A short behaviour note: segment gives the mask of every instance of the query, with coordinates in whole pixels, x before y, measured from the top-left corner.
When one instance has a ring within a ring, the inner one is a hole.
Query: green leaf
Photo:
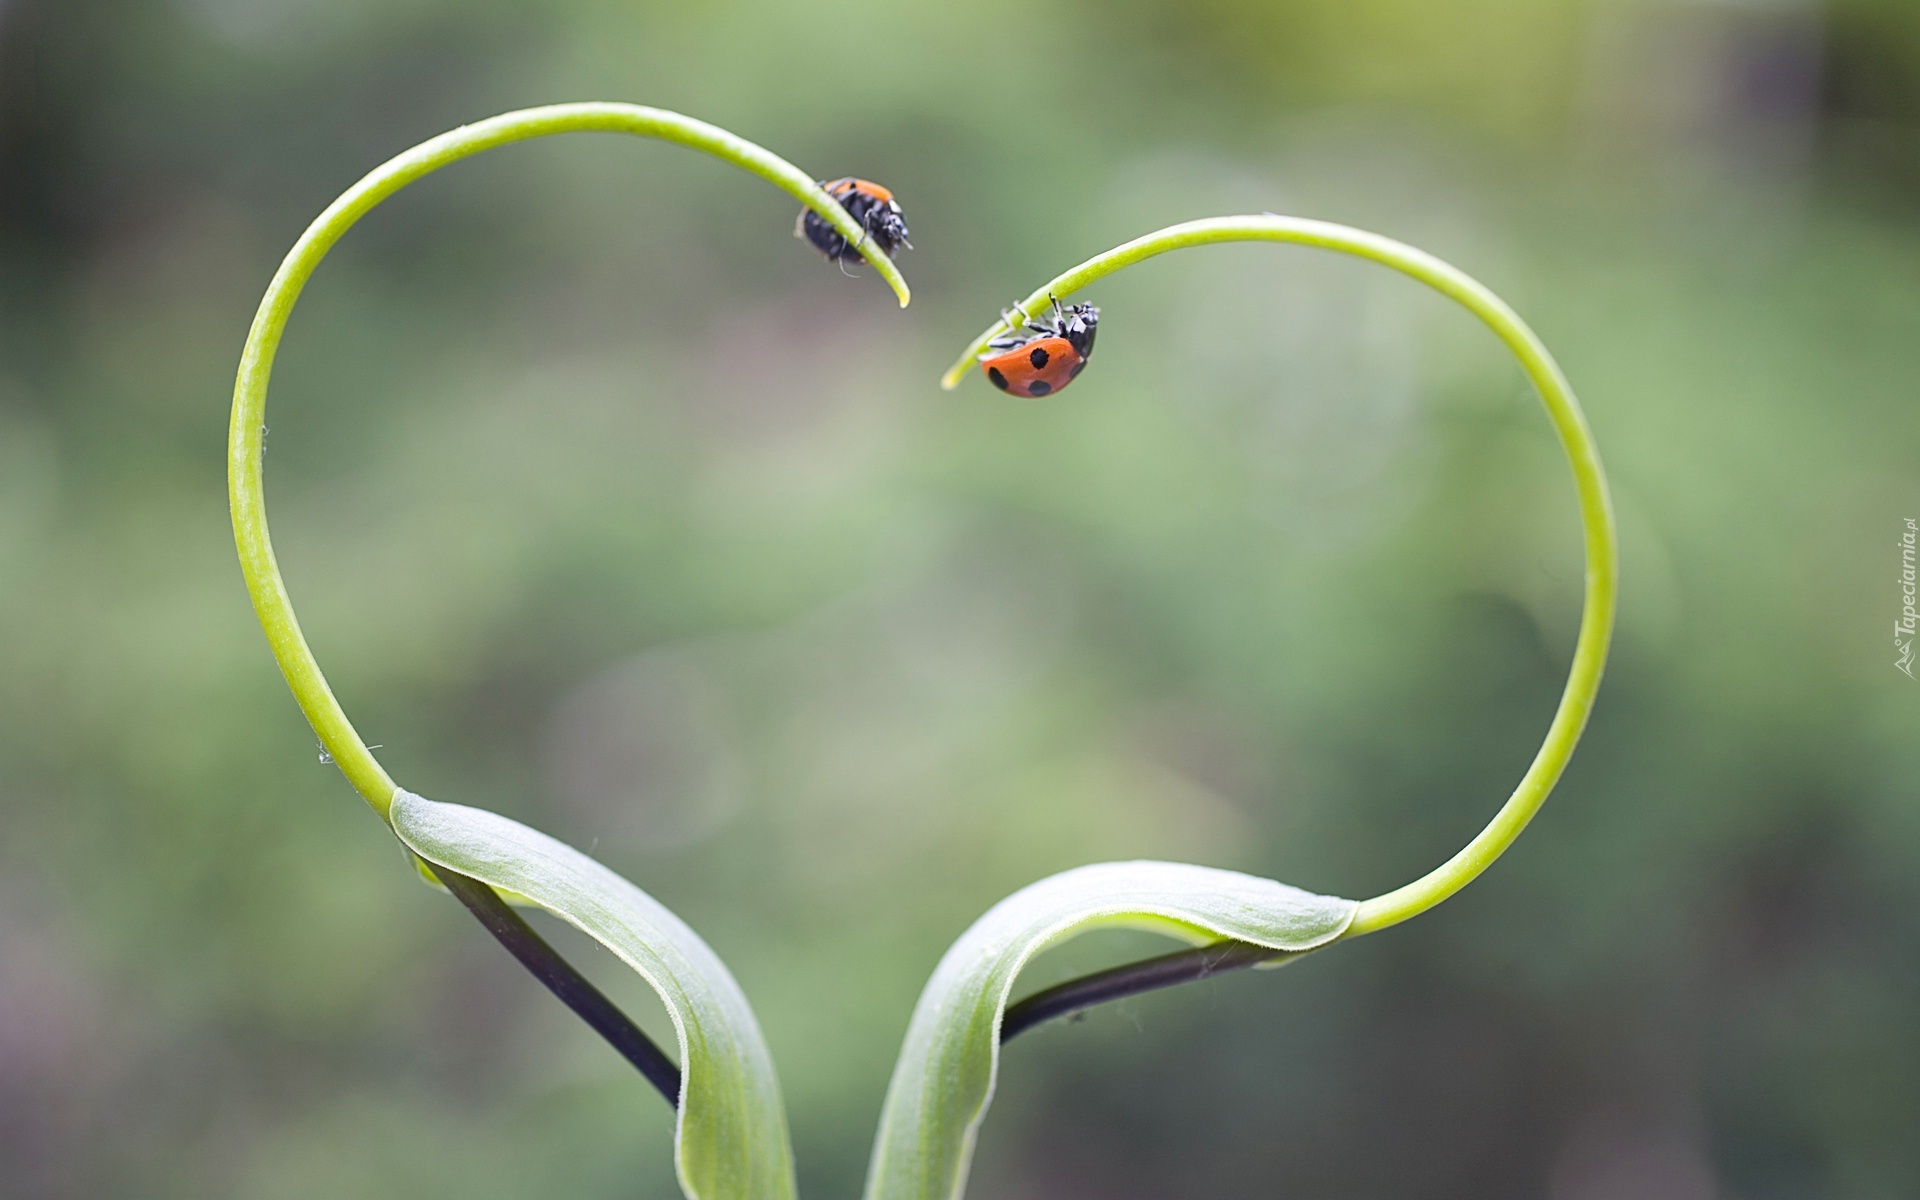
[[[681,1080],[674,1159],[681,1187],[690,1200],[793,1200],[796,1191],[786,1119],[770,1053],[747,999],[718,956],[677,916],[624,878],[563,843],[500,815],[465,806],[435,802],[398,788],[390,812],[393,830],[420,857],[531,900],[599,941],[647,981],[664,1002],[677,1034]]]
[[[888,1091],[875,1144],[865,1193],[867,1200],[959,1200],[980,1128],[997,1076],[1001,1020],[1018,972],[1039,951],[1093,928],[1126,927],[1161,932],[1197,945],[1229,937],[1282,950],[1307,950],[1337,939],[1351,923],[1357,902],[1319,895],[1242,873],[1181,864],[1142,861],[1090,865],[1049,877],[1004,899],[975,923],[944,955],[916,1006]]]

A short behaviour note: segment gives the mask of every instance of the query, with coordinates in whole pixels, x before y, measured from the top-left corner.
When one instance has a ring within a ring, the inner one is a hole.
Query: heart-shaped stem
[[[507,113],[441,134],[383,163],[342,194],[307,228],[281,263],[258,308],[242,356],[235,387],[228,442],[230,510],[243,571],[258,617],[292,691],[329,755],[368,803],[385,819],[397,785],[375,759],[334,696],[303,635],[272,549],[266,516],[263,473],[266,396],[275,353],[301,290],[330,249],[362,216],[407,185],[454,162],[489,149],[542,136],[572,132],[616,132],[658,139],[699,149],[763,177],[803,202],[851,242],[863,242],[863,254],[906,306],[911,296],[897,269],[847,213],[813,178],[775,154],[713,125],[669,111],[628,104],[594,102],[556,105]]]
[[[307,228],[281,263],[256,312],[242,356],[235,387],[228,442],[229,504],[242,569],[259,620],[294,696],[329,756],[364,799],[388,824],[397,787],[343,712],[304,637],[270,542],[264,495],[265,412],[269,378],[279,343],[301,290],[330,249],[366,213],[409,184],[460,159],[507,144],[559,133],[610,132],[653,138],[704,151],[765,178],[805,204],[855,245],[906,306],[911,295],[897,268],[838,202],[810,176],[777,155],[713,125],[669,111],[627,103],[564,104],[511,112],[450,131],[403,152],[376,168],[341,195]],[[678,1096],[678,1068],[622,1013],[543,940],[486,885],[443,870],[440,877],[519,961],[641,1070],[673,1102]]]
[[[1617,538],[1607,483],[1592,433],[1568,382],[1539,338],[1503,300],[1474,278],[1430,254],[1384,236],[1338,224],[1271,214],[1202,219],[1171,226],[1090,258],[1038,288],[1019,306],[1034,312],[1125,267],[1177,249],[1228,242],[1277,242],[1324,248],[1366,259],[1402,272],[1461,304],[1490,328],[1513,353],[1541,399],[1572,471],[1584,534],[1585,559],[1584,609],[1567,682],[1539,752],[1508,799],[1484,829],[1447,861],[1415,881],[1362,903],[1344,938],[1359,936],[1402,922],[1438,904],[1471,882],[1508,848],[1540,808],[1562,774],[1586,724],[1604,668],[1614,621],[1618,582]],[[1047,1015],[1060,1015],[1106,999],[1200,978],[1215,971],[1205,948],[1120,967],[1048,990]],[[978,336],[942,378],[942,387],[955,388],[995,338],[1010,330],[1002,319]],[[1040,1004],[1038,995],[1009,1010],[1009,1018],[1026,1003]]]

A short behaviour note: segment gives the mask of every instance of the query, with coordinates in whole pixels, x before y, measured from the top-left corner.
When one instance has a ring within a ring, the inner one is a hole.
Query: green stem
[[[1618,577],[1616,533],[1607,484],[1592,434],[1567,380],[1535,333],[1493,292],[1453,266],[1422,251],[1380,235],[1331,223],[1268,214],[1198,220],[1173,226],[1129,242],[1079,264],[1033,292],[1021,306],[1039,313],[1052,297],[1063,298],[1127,266],[1176,249],[1226,242],[1263,241],[1309,245],[1351,254],[1398,270],[1450,297],[1482,320],[1510,349],[1539,394],[1572,469],[1584,533],[1586,568],[1584,609],[1569,676],[1543,744],[1508,800],[1484,829],[1445,863],[1413,882],[1362,903],[1345,937],[1353,937],[1397,924],[1431,908],[1466,886],[1507,849],[1537,812],[1561,776],[1586,724],[1602,674],[1614,622]],[[1001,320],[980,335],[941,380],[943,388],[955,388],[993,338],[1008,330]]]
[[[444,133],[385,162],[340,196],[308,227],[280,265],[256,313],[238,370],[228,443],[230,509],[242,568],[259,619],[290,687],[323,745],[358,792],[386,820],[396,786],[354,729],[331,690],[302,633],[273,552],[266,519],[263,478],[265,397],[273,360],[289,316],[304,285],[331,247],[366,213],[405,186],[449,164],[479,152],[526,139],[566,132],[614,132],[656,138],[707,152],[769,180],[826,219],[851,242],[862,242],[862,230],[811,177],[769,151],[712,125],[669,111],[619,103],[572,103],[511,112]],[[906,306],[911,296],[895,265],[866,238],[863,254]]]

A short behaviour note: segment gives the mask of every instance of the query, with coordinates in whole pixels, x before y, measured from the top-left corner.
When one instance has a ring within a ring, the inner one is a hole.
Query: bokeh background
[[[1000,896],[1052,870],[1127,855],[1199,861],[1363,897],[1427,871],[1489,817],[1538,745],[1568,662],[1581,579],[1571,486],[1519,372],[1473,320],[1388,271],[1304,249],[1219,248],[1162,259],[1101,285],[1101,355],[1070,394],[1037,404],[934,379],[999,307],[1084,256],[1175,219],[1269,209],[1361,224],[1432,249],[1491,283],[1536,325],[1581,392],[1612,472],[1625,544],[1623,618],[1599,712],[1564,784],[1516,850],[1466,894],[1417,922],[1274,974],[1241,975],[1113,1006],[1014,1043],[976,1165],[974,1197],[1548,1197],[1559,1200],[1914,1196],[1920,1153],[1920,687],[1893,669],[1901,523],[1920,514],[1914,394],[1920,371],[1920,9],[1897,1],[1091,0],[1035,4],[340,0],[0,0],[0,1192],[12,1197],[674,1197],[668,1112],[658,1097],[413,871],[313,744],[250,616],[225,520],[222,446],[233,369],[258,293],[305,222],[376,162],[459,122],[556,99],[634,99],[715,120],[820,174],[880,178],[906,203],[917,303],[903,313],[869,272],[846,278],[789,237],[795,205],[764,183],[677,147],[597,135],[513,147],[429,178],[370,216],[323,267],[292,323],[271,396],[270,494],[280,555],[314,646],[360,728],[412,788],[511,814],[595,853],[680,911],[726,957],[757,1006],[783,1074],[806,1197],[853,1197],[909,1007],[944,946]],[[1085,938],[1036,964],[1032,986],[1167,944],[1117,933]],[[588,945],[553,933],[658,1032],[659,1007]]]

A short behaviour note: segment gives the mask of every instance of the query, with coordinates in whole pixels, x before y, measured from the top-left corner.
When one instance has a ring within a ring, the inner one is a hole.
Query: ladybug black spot
[[[1036,346],[1029,355],[1029,360],[1034,369],[1041,369],[1045,367],[1050,359],[1046,349]]]
[[[990,367],[987,372],[990,381],[997,387],[1004,391],[1008,389],[1008,384],[1006,378],[998,368]]]
[[[1030,384],[1028,390],[1030,395],[1036,397],[1048,395],[1053,390],[1050,384],[1043,381],[1036,380]]]
[[[1084,359],[1075,364],[1072,368],[1069,374],[1069,380],[1076,378],[1084,370],[1086,363]]]

